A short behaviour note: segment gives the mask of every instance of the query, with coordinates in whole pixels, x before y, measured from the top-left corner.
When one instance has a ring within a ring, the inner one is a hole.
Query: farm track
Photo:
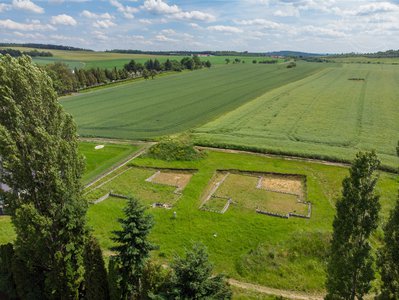
[[[301,300],[320,300],[324,299],[324,295],[320,294],[309,294],[298,292],[293,291],[276,289],[264,286],[238,281],[234,279],[229,279],[229,283],[233,286],[243,289],[252,291],[264,294],[278,296],[290,299]]]

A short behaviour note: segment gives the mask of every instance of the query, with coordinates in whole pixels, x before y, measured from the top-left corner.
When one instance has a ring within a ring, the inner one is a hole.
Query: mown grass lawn
[[[86,162],[86,168],[82,179],[84,184],[88,182],[107,170],[108,169],[139,149],[139,146],[135,145],[127,144],[118,144],[90,142],[79,142],[79,151],[85,156]],[[96,145],[104,145],[104,148],[95,150]]]
[[[323,290],[325,279],[325,264],[336,200],[340,196],[341,181],[348,173],[346,168],[329,166],[313,163],[270,158],[252,155],[210,152],[204,160],[190,162],[167,162],[144,158],[134,160],[135,165],[148,167],[181,168],[198,169],[183,192],[183,196],[172,210],[156,209],[149,209],[155,220],[155,226],[151,235],[152,241],[161,247],[152,254],[158,260],[168,262],[176,252],[180,254],[194,242],[200,241],[208,247],[211,261],[215,264],[215,270],[239,280],[251,282],[276,288],[315,292]],[[253,211],[232,205],[224,215],[199,210],[201,197],[216,169],[237,169],[249,171],[301,174],[307,176],[308,199],[313,205],[312,216],[310,220],[291,218],[287,220],[257,214]],[[95,235],[99,238],[106,255],[110,255],[109,248],[113,245],[110,239],[111,231],[118,228],[117,218],[122,216],[122,209],[125,204],[125,200],[111,198],[101,203],[90,207],[88,216]],[[382,220],[386,219],[389,210],[394,205],[399,185],[397,175],[381,172],[377,192],[381,194],[382,212]],[[373,243],[377,246],[382,233],[380,228],[373,238]],[[124,184],[125,193],[129,191],[129,187]],[[118,186],[118,179],[114,179],[114,186]],[[175,210],[178,218],[172,218]],[[135,190],[132,182],[131,190]]]

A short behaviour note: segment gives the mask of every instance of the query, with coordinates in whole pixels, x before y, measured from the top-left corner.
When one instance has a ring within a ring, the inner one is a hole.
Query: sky
[[[0,0],[0,41],[22,43],[42,43],[73,46],[97,50],[124,49],[153,50],[226,50],[260,52],[291,50],[319,53],[373,52],[399,48],[399,0],[383,1],[343,0],[96,0]]]

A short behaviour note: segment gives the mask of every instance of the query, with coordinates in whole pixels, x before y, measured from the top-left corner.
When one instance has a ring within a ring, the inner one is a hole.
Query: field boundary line
[[[84,186],[84,189],[87,189],[114,172],[127,164],[132,160],[138,157],[148,150],[151,146],[155,144],[156,143],[146,143],[142,148],[127,157],[122,161],[118,164],[113,167],[107,172],[94,179],[94,180]]]
[[[286,290],[282,290],[254,284],[245,282],[238,281],[234,279],[229,279],[229,283],[233,286],[243,289],[257,292],[269,295],[279,296],[290,299],[299,300],[323,300],[324,297],[321,293],[320,295],[314,294],[309,294],[298,292]]]

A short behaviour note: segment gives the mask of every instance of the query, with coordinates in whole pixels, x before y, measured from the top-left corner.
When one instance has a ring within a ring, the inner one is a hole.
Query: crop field
[[[313,75],[273,90],[250,102],[195,130],[198,144],[273,152],[338,160],[343,161],[352,159],[357,151],[375,149],[385,166],[396,168],[398,163],[395,150],[396,144],[399,139],[399,67],[391,65],[345,64],[341,66],[329,67]]]
[[[223,66],[161,77],[154,80],[141,81],[133,83],[62,98],[61,103],[68,112],[72,114],[78,125],[78,130],[81,135],[119,138],[136,139],[150,138],[180,132],[205,123],[220,115],[237,107],[273,89],[303,78],[320,70],[325,66],[321,64],[301,63],[294,69],[287,69],[284,64],[274,65],[257,65],[247,64]]]
[[[158,59],[161,63],[169,59],[180,60],[185,56],[161,55],[139,54],[128,54],[104,52],[80,51],[74,51],[46,49],[36,49],[40,51],[52,52],[53,57],[34,57],[33,61],[42,65],[57,62],[63,62],[67,64],[72,68],[106,68],[110,69],[115,67],[118,68],[123,68],[124,65],[133,59],[137,62],[143,63],[149,59]],[[265,61],[274,59],[270,57],[258,57],[236,56],[211,56],[207,57],[201,57],[201,60],[210,60],[212,64],[225,64],[225,59],[228,58],[232,61],[236,58],[243,60],[247,63],[252,63],[253,60],[261,61]],[[33,48],[17,47],[0,47],[1,48],[10,48],[22,51],[34,50]],[[277,59],[282,63],[283,59]]]
[[[79,142],[79,148],[80,152],[85,156],[86,162],[86,167],[84,175],[82,179],[84,183],[86,183],[122,160],[131,154],[139,149],[139,147],[135,145],[127,144],[120,144],[85,142]],[[96,146],[100,146],[100,149],[96,149]]]

